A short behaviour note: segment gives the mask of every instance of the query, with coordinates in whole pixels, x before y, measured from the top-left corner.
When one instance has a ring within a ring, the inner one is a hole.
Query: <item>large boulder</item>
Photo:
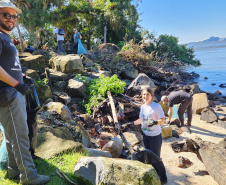
[[[32,78],[33,80],[38,81],[40,80],[40,77],[36,71],[32,69],[28,69],[26,72],[26,75]]]
[[[73,120],[72,119],[72,115],[70,111],[67,106],[66,106],[63,104],[59,102],[51,102],[47,104],[43,107],[46,112],[48,110],[55,111],[60,115],[62,120],[69,121]]]
[[[86,88],[87,90],[87,85],[83,82],[82,82],[78,79],[76,77],[74,78],[69,80],[67,88],[67,91],[70,96],[80,98],[84,98],[85,92]]]
[[[203,109],[209,107],[208,99],[206,93],[197,93],[199,94],[194,94],[193,96],[192,109],[194,113],[199,114],[201,113]]]
[[[81,74],[84,70],[82,62],[79,56],[80,55],[75,54],[71,54],[69,55],[59,55],[55,57],[52,57],[49,61],[49,62],[51,66],[55,71],[59,71],[65,73],[79,73]]]
[[[125,132],[123,133],[125,137],[128,142],[129,143],[133,146],[134,146],[142,141],[143,137],[141,133],[137,131],[132,131],[128,132]]]
[[[20,59],[21,65],[29,69],[33,69],[37,71],[38,72],[45,72],[45,68],[49,66],[49,63],[47,59],[42,55],[30,55],[32,56],[25,57]]]
[[[64,139],[54,136],[52,133],[48,132],[43,132],[45,133],[40,133],[38,134],[37,145],[35,151],[35,155],[42,158],[48,159],[54,156],[63,152],[73,151],[78,152],[83,152],[85,151],[84,147],[81,143],[75,142],[71,140]]]
[[[52,96],[52,92],[50,86],[43,84],[39,83],[35,83],[36,92],[37,92],[39,100],[41,105],[45,103],[45,102],[48,98],[52,98],[53,94]]]
[[[200,119],[206,121],[208,123],[213,123],[213,122],[218,120],[218,118],[216,114],[213,109],[209,108],[206,108],[202,110]]]
[[[141,88],[146,87],[150,87],[154,93],[154,90],[155,92],[156,86],[155,87],[154,83],[146,74],[142,73],[140,73],[132,82],[129,86],[127,91],[131,97],[132,96],[133,96],[137,94],[140,94],[143,89]]]
[[[74,173],[80,185],[81,184],[89,184],[94,185],[109,184],[126,185],[124,184],[135,185],[160,185],[161,183],[157,174],[153,167],[151,165],[142,163],[138,161],[134,161],[121,159],[110,158],[100,157],[82,157],[78,162],[74,169]]]
[[[102,151],[109,151],[111,154],[113,158],[118,158],[121,154],[123,147],[123,145],[122,140],[117,137],[115,137],[105,145],[103,146]]]
[[[119,52],[120,50],[115,44],[111,43],[103,43],[105,44],[101,44],[97,47],[95,52],[97,52],[101,55],[106,54],[115,54]]]
[[[125,63],[127,64],[123,64],[125,65],[125,69],[123,70],[122,71],[120,74],[121,77],[125,79],[135,79],[138,75],[138,70],[134,68],[135,67],[131,64],[129,63]]]
[[[71,77],[67,74],[57,71],[51,71],[50,74],[51,81],[55,82],[60,81],[68,81],[70,78]]]

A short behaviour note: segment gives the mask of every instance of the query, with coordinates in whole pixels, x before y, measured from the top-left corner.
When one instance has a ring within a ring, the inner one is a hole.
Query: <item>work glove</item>
[[[26,95],[30,93],[31,93],[31,89],[27,84],[23,84],[18,82],[16,86],[14,86],[15,89],[21,93],[21,94],[25,96]]]
[[[120,125],[124,128],[130,125],[133,126],[135,124],[132,122],[128,122],[126,123],[122,125]]]
[[[148,122],[149,122],[148,127],[151,127],[158,124],[158,121],[154,121],[153,119],[149,119]]]
[[[31,77],[25,75],[24,77],[23,75],[23,79],[24,83],[30,86],[34,85],[35,82],[34,81]]]

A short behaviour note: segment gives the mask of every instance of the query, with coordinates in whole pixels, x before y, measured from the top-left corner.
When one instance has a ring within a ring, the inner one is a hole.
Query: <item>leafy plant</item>
[[[84,101],[86,110],[90,115],[95,106],[96,106],[103,100],[104,100],[107,93],[108,90],[116,95],[119,93],[123,93],[124,92],[124,88],[126,84],[126,83],[122,81],[117,78],[117,75],[113,75],[112,77],[104,77],[104,75],[101,75],[98,79],[94,79],[90,81],[88,87],[86,91],[85,102]]]
[[[38,85],[44,85],[48,84],[48,79],[44,78],[43,80],[35,81]]]
[[[80,75],[82,74],[76,74],[76,78],[82,82],[88,84],[89,82],[87,78],[88,77],[82,76]]]

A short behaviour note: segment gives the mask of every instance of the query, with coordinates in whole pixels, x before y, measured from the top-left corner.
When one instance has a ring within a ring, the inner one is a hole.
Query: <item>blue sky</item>
[[[226,37],[226,0],[143,0],[138,7],[138,12],[141,13],[140,18],[140,25],[147,29],[151,32],[155,32],[158,35],[163,34],[167,34],[175,36],[179,38],[179,43],[198,42],[207,39],[212,36],[222,37]]]

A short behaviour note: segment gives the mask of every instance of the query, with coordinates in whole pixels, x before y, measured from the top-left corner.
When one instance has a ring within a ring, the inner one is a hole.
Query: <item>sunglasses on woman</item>
[[[8,13],[0,13],[1,14],[3,14],[4,18],[8,20],[10,20],[11,17],[14,21],[18,21],[17,20],[19,17],[16,15],[11,15]]]

